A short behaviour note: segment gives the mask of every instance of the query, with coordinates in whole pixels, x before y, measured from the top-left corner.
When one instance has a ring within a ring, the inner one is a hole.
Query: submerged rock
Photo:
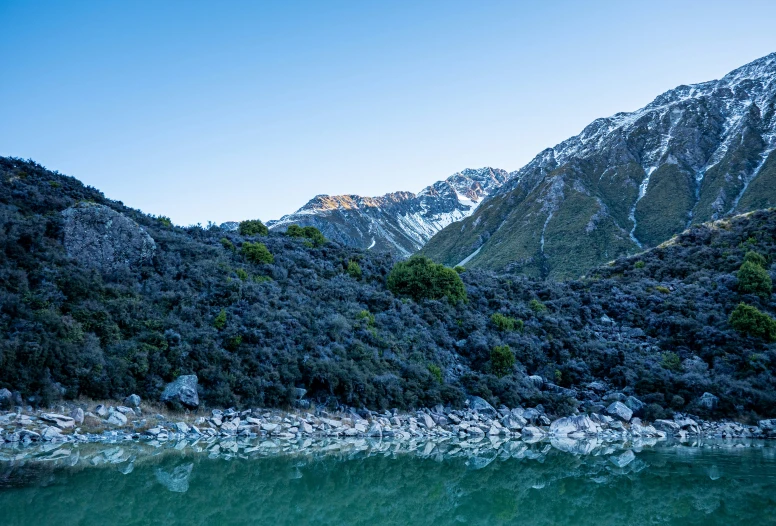
[[[192,472],[194,465],[193,463],[189,463],[177,467],[170,471],[166,471],[160,468],[157,469],[155,473],[158,482],[167,488],[170,492],[184,493],[188,491],[189,487],[189,478]]]

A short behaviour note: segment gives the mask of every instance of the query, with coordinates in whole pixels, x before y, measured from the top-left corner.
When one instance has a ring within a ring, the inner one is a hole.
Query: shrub
[[[235,271],[235,272],[237,276],[240,280],[245,281],[247,280],[249,276],[247,272],[244,269],[240,268]]]
[[[355,279],[360,279],[362,276],[362,270],[359,264],[355,261],[351,260],[348,264],[347,271],[348,275],[349,275]]]
[[[506,316],[500,313],[494,313],[490,319],[493,324],[500,330],[505,332],[509,332],[517,330],[522,330],[524,325],[522,320],[521,320]]]
[[[742,264],[737,274],[739,292],[746,294],[754,294],[767,297],[772,293],[772,281],[768,272],[761,266],[755,262],[752,258]],[[755,253],[749,252],[747,255]],[[758,255],[761,259],[763,257]]]
[[[529,307],[533,312],[538,313],[545,312],[547,309],[546,305],[545,305],[541,302],[535,299],[532,299],[529,303]]]
[[[171,227],[173,226],[172,222],[170,218],[166,216],[158,216],[157,219],[162,225],[167,227]]]
[[[222,309],[216,317],[213,322],[213,326],[219,331],[224,329],[226,325],[227,321],[227,314],[225,310],[226,309]]]
[[[399,296],[406,296],[418,301],[429,299],[440,299],[445,297],[454,302],[467,299],[466,292],[464,284],[457,272],[440,264],[436,264],[429,258],[422,256],[415,256],[407,260],[396,264],[392,269],[387,278],[387,286],[390,291]]]
[[[751,262],[752,263],[763,268],[766,268],[767,264],[766,258],[756,252],[752,251],[748,251],[744,257],[743,263]]]
[[[233,243],[228,239],[228,238],[224,237],[220,239],[220,242],[223,247],[228,250],[234,251],[235,248]]]
[[[490,357],[491,371],[500,378],[509,374],[512,370],[516,362],[516,357],[508,345],[502,345],[500,346],[496,346],[491,350]]]
[[[638,261],[634,264],[634,268],[639,269],[641,269],[645,267],[645,262],[643,261]]]
[[[654,289],[662,294],[670,294],[670,289],[664,286],[657,286]]]
[[[361,310],[357,316],[357,320],[364,320],[367,326],[373,326],[375,322],[375,316],[367,310]]]
[[[434,364],[429,364],[428,369],[431,374],[436,380],[439,384],[443,383],[443,378],[441,369],[438,365]]]
[[[679,371],[681,368],[681,361],[679,356],[675,352],[667,351],[662,354],[661,366],[666,369],[674,371]]]
[[[268,228],[259,220],[247,220],[240,222],[239,227],[239,231],[240,235],[247,236],[255,236],[253,235],[267,236],[269,232]]]
[[[301,227],[298,225],[290,225],[287,229],[285,234],[290,237],[300,238],[304,238],[310,241],[313,246],[320,246],[326,243],[326,240],[322,233],[316,228],[311,226]]]
[[[244,242],[241,247],[241,254],[250,262],[258,264],[270,264],[274,262],[274,257],[263,243]]]
[[[466,268],[462,266],[458,265],[453,268],[458,274],[461,274],[466,271]]]
[[[728,322],[736,331],[755,337],[764,339],[770,341],[776,341],[776,320],[767,314],[762,312],[755,307],[741,302],[733,311],[730,315]]]

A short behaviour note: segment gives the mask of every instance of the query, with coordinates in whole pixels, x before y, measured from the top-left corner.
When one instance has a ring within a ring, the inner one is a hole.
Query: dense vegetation
[[[205,404],[275,406],[293,403],[295,387],[304,387],[316,401],[377,408],[430,406],[439,403],[462,404],[465,394],[479,394],[495,404],[543,404],[550,412],[563,413],[597,398],[586,386],[595,379],[644,400],[652,417],[676,409],[704,412],[696,401],[706,390],[720,397],[718,414],[772,414],[776,403],[776,345],[768,340],[776,304],[763,287],[763,272],[771,279],[776,248],[776,212],[770,209],[691,229],[665,246],[594,270],[583,280],[553,282],[476,270],[459,272],[434,266],[419,258],[398,264],[388,255],[350,249],[309,235],[232,231],[196,226],[181,228],[109,200],[94,189],[31,162],[0,158],[0,386],[19,391],[31,401],[46,402],[61,396],[122,397],[132,392],[156,399],[167,382],[182,374],[197,373]],[[149,262],[108,272],[81,267],[68,257],[63,244],[63,209],[88,201],[105,205],[135,220],[155,239],[156,251]],[[745,258],[762,270],[755,290],[739,282]],[[547,380],[541,389],[527,377],[536,373]],[[413,292],[413,284],[424,283],[435,293]],[[741,302],[754,309],[732,316]]]

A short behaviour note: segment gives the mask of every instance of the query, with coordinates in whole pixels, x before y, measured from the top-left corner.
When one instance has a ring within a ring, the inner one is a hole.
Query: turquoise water
[[[513,524],[517,525],[654,524],[776,524],[776,446],[769,444],[749,444],[745,447],[657,447],[631,452],[599,449],[590,455],[574,455],[540,443],[481,451],[475,456],[457,455],[455,451],[421,447],[413,453],[395,453],[390,447],[377,452],[366,449],[342,454],[252,456],[238,452],[227,456],[172,449],[143,457],[129,456],[113,465],[103,460],[111,456],[80,451],[78,462],[0,462],[0,525],[138,525],[157,524],[378,525]]]

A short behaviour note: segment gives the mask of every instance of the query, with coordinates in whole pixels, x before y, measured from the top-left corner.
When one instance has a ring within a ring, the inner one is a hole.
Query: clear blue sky
[[[397,190],[416,191],[463,168],[489,165],[515,171],[541,150],[577,133],[594,118],[636,109],[676,85],[710,80],[776,49],[776,1],[769,1],[531,2],[507,1],[373,2],[369,1],[187,2],[144,1],[45,2],[0,0],[0,154],[33,159],[103,190],[107,195],[150,213],[168,215],[178,224],[257,217],[268,220],[293,211],[319,192],[376,195]]]

